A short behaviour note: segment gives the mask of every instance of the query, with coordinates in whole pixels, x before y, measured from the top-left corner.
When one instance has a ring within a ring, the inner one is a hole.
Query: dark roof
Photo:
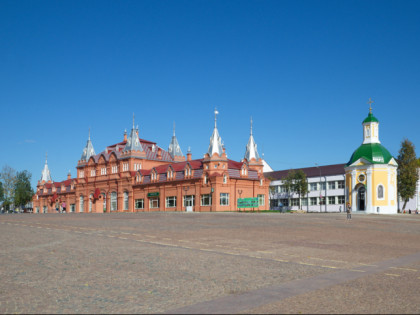
[[[307,177],[319,177],[321,172],[321,176],[341,175],[345,174],[344,168],[346,164],[335,164],[333,165],[329,165],[317,167],[309,167],[305,168],[295,169],[293,170],[301,170],[305,173]],[[291,169],[284,170],[269,172],[265,172],[264,175],[267,179],[271,179],[278,180],[282,179],[287,176],[287,175]]]

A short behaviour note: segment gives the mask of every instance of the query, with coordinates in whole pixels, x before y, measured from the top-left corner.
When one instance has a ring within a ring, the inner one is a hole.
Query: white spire
[[[183,155],[180,147],[175,134],[175,123],[174,121],[173,128],[173,134],[171,142],[169,145],[168,153],[169,153],[174,160],[175,156],[180,156],[182,157]]]
[[[83,151],[81,158],[81,160],[88,161],[90,157],[96,155],[95,151],[94,150],[93,145],[90,138],[90,127],[89,129],[88,138],[87,143]]]
[[[257,159],[258,161],[259,157],[257,150],[257,145],[254,140],[252,130],[252,125],[253,123],[252,118],[251,116],[250,126],[251,124],[250,131],[250,135],[248,143],[246,147],[245,158],[249,161],[253,158]]]
[[[137,129],[135,128],[134,113],[133,114],[133,124],[132,129],[130,135],[127,139],[127,141],[125,146],[123,150],[123,152],[132,151],[143,151],[143,149],[136,131],[138,131],[138,126]]]
[[[217,125],[217,114],[219,114],[219,113],[216,108],[214,112],[215,116],[215,123],[213,133],[210,139],[210,143],[209,148],[207,153],[211,156],[210,157],[215,153],[218,153],[220,157],[223,153],[223,147],[221,138],[218,132]]]
[[[47,152],[46,154],[46,158],[44,168],[42,172],[41,182],[42,181],[43,181],[47,182],[52,180],[50,174],[50,173],[47,162]]]

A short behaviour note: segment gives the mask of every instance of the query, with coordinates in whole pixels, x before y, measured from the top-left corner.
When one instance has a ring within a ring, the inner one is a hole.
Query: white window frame
[[[160,206],[160,199],[158,198],[150,198],[149,201],[149,208],[152,209],[158,209]]]
[[[88,212],[92,212],[93,200],[93,194],[90,194],[89,197],[89,203]]]
[[[166,208],[176,208],[176,203],[177,199],[176,196],[169,196],[167,197],[166,198]]]
[[[335,181],[329,181],[328,184],[328,190],[335,190],[337,186]]]
[[[211,206],[212,204],[212,195],[210,194],[202,194],[200,200],[201,198],[200,203],[200,205],[203,206]]]
[[[79,200],[79,212],[84,212],[84,196],[82,195],[80,195]]]
[[[184,195],[183,198],[183,205],[184,207],[191,206],[195,206],[195,195]]]
[[[135,209],[144,209],[144,199],[136,199],[135,202]]]
[[[113,191],[112,193],[111,191],[110,200],[110,211],[117,211],[118,209],[118,203],[117,192]]]
[[[384,185],[380,184],[378,184],[377,189],[377,199],[380,200],[384,200],[385,198],[385,189]],[[382,188],[382,197],[380,197],[380,193],[379,195],[380,192],[379,189]]]
[[[265,206],[265,195],[263,194],[259,194],[257,195],[258,199],[259,206]]]
[[[291,200],[291,206],[299,206],[299,199],[297,198],[291,198],[290,202]]]
[[[123,210],[129,210],[129,193],[126,191],[124,191],[123,194]]]
[[[220,206],[229,206],[229,193],[220,193],[220,198],[219,202]]]

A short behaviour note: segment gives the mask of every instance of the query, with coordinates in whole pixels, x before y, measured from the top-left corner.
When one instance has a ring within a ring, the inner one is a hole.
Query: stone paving
[[[386,216],[353,214],[353,220],[346,220],[346,214],[215,213],[137,213],[71,214],[20,214],[0,215],[0,245],[0,313],[9,313],[420,313],[420,215],[400,215]]]

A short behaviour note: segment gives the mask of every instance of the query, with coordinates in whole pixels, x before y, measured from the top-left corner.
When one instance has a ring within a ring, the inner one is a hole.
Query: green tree
[[[302,170],[297,170],[294,174],[294,180],[293,189],[299,196],[299,209],[301,209],[301,197],[307,195],[308,191],[308,183],[306,175]]]
[[[400,196],[404,201],[402,210],[405,210],[405,207],[409,199],[414,197],[416,190],[416,184],[419,178],[418,169],[418,161],[416,157],[415,151],[415,147],[413,143],[407,139],[404,139],[401,144],[401,148],[397,159],[398,163],[398,177],[397,182],[398,192]]]
[[[282,184],[285,189],[286,189],[288,197],[288,206],[290,210],[291,203],[290,198],[291,200],[291,195],[295,190],[295,186],[294,182],[296,177],[295,173],[296,174],[295,170],[289,170],[287,176],[282,179]]]
[[[22,207],[30,201],[31,201],[32,197],[34,193],[31,186],[30,182],[31,178],[31,173],[25,170],[17,173],[14,192],[14,202],[16,206]]]
[[[16,171],[11,167],[7,165],[5,165],[0,173],[0,181],[1,179],[4,195],[4,203],[5,209],[7,209],[8,210],[13,200],[15,186],[16,180]]]
[[[2,182],[0,180],[0,201],[1,203],[4,199],[4,191]]]

